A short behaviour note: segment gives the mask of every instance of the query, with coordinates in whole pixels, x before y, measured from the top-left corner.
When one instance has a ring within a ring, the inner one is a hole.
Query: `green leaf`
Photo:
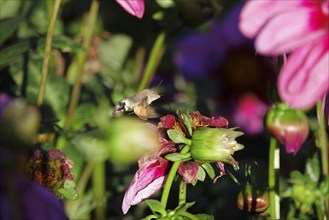
[[[313,157],[313,158],[308,159],[308,160],[306,164],[306,168],[305,173],[309,179],[316,183],[318,182],[320,175],[320,171],[319,162],[317,156],[317,154],[316,153]]]
[[[319,186],[319,190],[321,193],[323,197],[328,197],[329,195],[329,176],[325,176],[327,177],[321,182]]]
[[[197,218],[200,220],[214,220],[214,216],[206,214],[197,214]]]
[[[195,204],[195,202],[191,202],[189,203],[185,203],[181,204],[174,209],[174,212],[177,214],[183,213],[184,212],[189,208]]]
[[[191,137],[192,135],[192,131],[193,123],[187,114],[183,113],[182,112],[181,116],[184,122],[184,126],[185,125],[188,132]]]
[[[182,161],[182,162],[185,161],[190,160],[191,158],[191,157],[190,153],[185,154],[177,153],[171,153],[169,154],[168,154],[164,157],[168,160],[173,161],[171,162]]]
[[[130,48],[132,44],[132,39],[127,35],[120,34],[116,34],[111,37],[108,41],[102,41],[100,47],[100,53],[101,61],[104,65],[109,67],[113,71],[117,71],[121,70],[124,64],[124,62],[128,54]]]
[[[16,16],[23,2],[23,1],[4,0],[3,0],[0,0],[0,19],[2,19]]]
[[[63,188],[67,188],[65,189],[71,188],[75,188],[76,187],[76,183],[74,181],[70,180],[65,180],[63,184]]]
[[[109,155],[108,144],[106,141],[102,140],[99,138],[97,138],[97,134],[93,135],[94,133],[98,133],[95,130],[94,132],[90,132],[77,135],[75,135],[73,141],[72,139],[72,144],[74,144],[75,148],[84,156],[86,160],[94,162],[104,161],[109,158]]]
[[[12,18],[0,21],[0,45],[1,45],[9,38],[13,35],[16,30],[18,26],[24,19],[24,17],[15,17],[13,18]]]
[[[146,205],[151,209],[152,213],[154,213],[156,215],[160,214],[162,216],[166,216],[167,214],[166,210],[165,209],[162,205],[158,200],[157,200],[150,199],[145,201]]]
[[[209,163],[203,163],[201,166],[207,173],[209,177],[213,180],[216,176],[215,172],[211,164]]]
[[[30,44],[28,40],[22,40],[0,51],[0,69],[1,69],[13,62],[14,62],[22,58],[22,54],[26,52],[30,49]]]
[[[153,214],[151,215],[149,215],[142,219],[142,220],[146,220],[157,219],[157,216]]]
[[[289,182],[296,184],[302,184],[306,181],[304,175],[298,171],[295,170],[290,173],[290,177]]]
[[[199,168],[197,174],[197,179],[203,182],[205,180],[206,174],[205,170],[201,167],[203,166],[199,166]]]
[[[78,199],[79,198],[79,194],[77,192],[74,188],[59,188],[58,191],[62,196],[64,196],[65,199],[74,200]]]
[[[191,145],[191,140],[186,138],[181,132],[175,129],[169,129],[168,131],[167,129],[167,133],[169,137],[173,142],[178,143],[183,143],[189,145]]]

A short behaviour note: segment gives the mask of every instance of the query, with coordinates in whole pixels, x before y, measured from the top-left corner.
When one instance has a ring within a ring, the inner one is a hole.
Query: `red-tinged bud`
[[[237,204],[238,208],[243,211],[247,212],[251,214],[259,214],[264,212],[268,209],[269,205],[269,197],[267,192],[263,192],[259,190],[254,189],[251,185],[247,185],[238,195]]]
[[[300,110],[291,109],[283,104],[279,105],[271,108],[268,112],[266,118],[266,126],[269,132],[283,144],[285,145],[286,152],[296,154],[307,137],[309,133],[309,129],[308,120],[304,112]]]

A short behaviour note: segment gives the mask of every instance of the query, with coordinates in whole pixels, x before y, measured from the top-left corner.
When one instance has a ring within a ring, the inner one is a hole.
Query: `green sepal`
[[[192,131],[193,123],[192,121],[187,114],[183,113],[182,112],[181,116],[184,122],[184,124],[190,136],[192,136]]]
[[[173,142],[178,143],[183,143],[187,145],[191,145],[191,140],[187,138],[179,131],[175,129],[170,129],[166,131],[168,132],[167,133],[169,137]]]
[[[164,157],[168,160],[174,162],[179,161],[183,162],[186,161],[191,160],[191,154],[189,153],[185,154],[177,153],[171,153],[169,154],[168,154]]]
[[[215,172],[211,164],[209,163],[203,163],[201,166],[206,172],[211,179],[214,179],[216,176]]]
[[[205,180],[206,174],[205,170],[200,166],[199,167],[197,174],[197,180],[204,182],[203,181]]]

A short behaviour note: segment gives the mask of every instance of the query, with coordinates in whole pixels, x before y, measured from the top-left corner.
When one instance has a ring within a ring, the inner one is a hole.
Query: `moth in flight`
[[[113,110],[112,111],[112,116],[115,116],[117,113],[125,111],[125,112],[129,112],[133,111],[138,117],[144,120],[146,120],[149,118],[156,118],[160,116],[150,105],[152,102],[160,98],[160,95],[154,91],[153,91],[149,89],[146,89],[130,97],[121,100],[115,105]]]

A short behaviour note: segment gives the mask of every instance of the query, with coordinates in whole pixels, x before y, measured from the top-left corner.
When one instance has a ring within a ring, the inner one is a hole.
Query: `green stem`
[[[55,25],[56,20],[60,6],[61,2],[61,0],[55,0],[49,25],[46,40],[45,47],[45,51],[41,76],[39,87],[39,90],[37,100],[37,105],[39,108],[42,104],[44,99],[46,86],[47,79],[48,75],[48,71],[49,61],[51,50],[52,41]]]
[[[186,191],[187,186],[186,182],[182,179],[180,181],[179,197],[179,201],[178,205],[180,205],[186,203],[186,195],[187,189]]]
[[[105,194],[105,163],[103,162],[95,162],[94,167],[92,178],[92,188],[94,197],[96,204],[95,212],[96,218],[94,219],[101,219],[99,220],[105,219],[106,215],[106,210],[105,203],[106,199]]]
[[[317,106],[316,104],[317,109],[318,121],[319,125],[318,132],[318,143],[319,147],[321,150],[322,168],[322,172],[324,176],[327,176],[329,174],[328,171],[328,141],[326,133],[326,127],[325,123],[324,118],[322,107],[322,101],[318,101]]]
[[[328,151],[328,138],[326,132],[326,123],[324,120],[324,115],[322,107],[322,100],[318,101],[316,106],[317,110],[318,120],[319,125],[318,132],[318,147],[320,148],[321,152],[322,172],[322,173],[324,177],[328,176],[328,171],[329,161],[328,156],[329,158]],[[325,212],[328,219],[329,216],[329,200],[328,198],[325,202]]]
[[[85,31],[83,35],[83,50],[77,54],[77,74],[71,95],[70,103],[69,104],[68,111],[66,119],[64,126],[65,129],[67,129],[71,126],[73,119],[75,110],[77,106],[80,97],[81,85],[81,79],[83,74],[84,64],[87,57],[88,50],[90,46],[93,33],[94,33],[94,29],[97,17],[99,7],[99,3],[98,0],[92,0],[91,5],[88,16],[86,25],[84,28]]]
[[[141,83],[139,84],[138,91],[141,91],[147,88],[149,85],[154,75],[155,71],[159,64],[163,54],[164,54],[165,48],[164,44],[165,38],[166,36],[164,32],[161,32],[158,36],[151,51],[149,58],[147,62]]]
[[[65,202],[65,209],[70,219],[76,219],[81,217],[82,216],[77,216],[77,214],[79,211],[80,206],[83,201],[84,193],[87,186],[87,184],[91,176],[93,169],[93,164],[90,162],[88,162],[84,168],[83,172],[82,172],[76,187],[76,190],[79,194],[79,199],[75,200],[69,200]]]
[[[279,194],[278,196],[279,191],[278,187],[279,187],[278,181],[279,181],[277,169],[278,171],[279,169],[280,162],[279,157],[279,150],[278,143],[276,139],[272,137],[270,141],[269,158],[268,178],[269,192],[270,203],[269,212],[272,220],[273,219],[280,219],[280,207]]]
[[[161,198],[161,203],[165,209],[168,201],[168,200],[171,187],[181,161],[177,161],[175,162],[174,162],[169,173],[163,190]],[[189,145],[185,145],[185,146],[181,151],[182,154],[185,154],[189,152],[190,148],[190,146]]]

